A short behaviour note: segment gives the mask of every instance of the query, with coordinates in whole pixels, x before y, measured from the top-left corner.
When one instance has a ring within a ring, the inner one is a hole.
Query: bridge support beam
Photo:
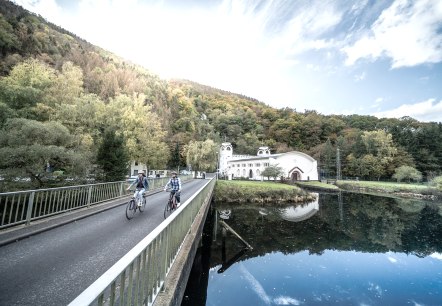
[[[192,226],[184,241],[181,249],[178,254],[176,259],[163,285],[163,289],[157,296],[152,306],[177,306],[181,305],[184,294],[195,256],[197,250],[200,244],[202,238],[202,234],[206,218],[211,204],[212,196],[210,196],[202,206],[192,225]]]

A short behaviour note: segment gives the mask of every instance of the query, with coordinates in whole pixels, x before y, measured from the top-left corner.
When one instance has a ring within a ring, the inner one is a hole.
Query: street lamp
[[[220,153],[216,152],[216,179],[218,180],[219,164],[218,156],[219,154]]]

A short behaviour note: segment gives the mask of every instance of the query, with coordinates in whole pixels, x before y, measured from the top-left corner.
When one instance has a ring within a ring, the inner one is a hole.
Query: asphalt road
[[[143,213],[137,213],[132,220],[127,220],[125,216],[125,205],[120,206],[24,239],[0,247],[0,306],[6,306],[67,305],[164,220],[163,215],[164,206],[168,198],[168,193],[162,192],[148,196],[146,208]],[[181,199],[182,204],[208,181],[204,180],[194,180],[184,184]]]

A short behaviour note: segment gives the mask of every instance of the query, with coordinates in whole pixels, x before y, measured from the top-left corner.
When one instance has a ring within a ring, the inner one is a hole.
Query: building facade
[[[283,177],[288,180],[295,181],[299,181],[318,180],[318,176],[317,161],[305,153],[294,151],[277,154],[271,154],[269,147],[262,147],[258,148],[256,156],[246,155],[234,155],[232,145],[227,142],[221,144],[219,155],[219,170],[220,174],[226,176],[230,179],[239,178],[247,178],[253,180],[261,180],[265,179],[261,174],[265,168],[271,165],[281,167],[283,171]]]

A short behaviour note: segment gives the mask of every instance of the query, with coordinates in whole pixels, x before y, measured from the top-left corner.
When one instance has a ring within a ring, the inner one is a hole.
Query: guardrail
[[[212,192],[215,185],[216,179],[212,178],[174,213],[160,224],[156,229],[149,234],[98,279],[69,304],[69,306],[86,305],[152,305],[160,290],[190,228],[201,207],[211,200]]]
[[[37,220],[77,209],[90,207],[99,203],[126,196],[125,190],[129,184],[125,181],[103,183],[54,188],[2,193],[0,193],[0,229],[22,224],[29,225],[31,221]],[[149,190],[153,190],[161,188],[166,184],[169,178],[149,178]],[[180,178],[184,181],[192,178],[191,176],[184,176]]]

